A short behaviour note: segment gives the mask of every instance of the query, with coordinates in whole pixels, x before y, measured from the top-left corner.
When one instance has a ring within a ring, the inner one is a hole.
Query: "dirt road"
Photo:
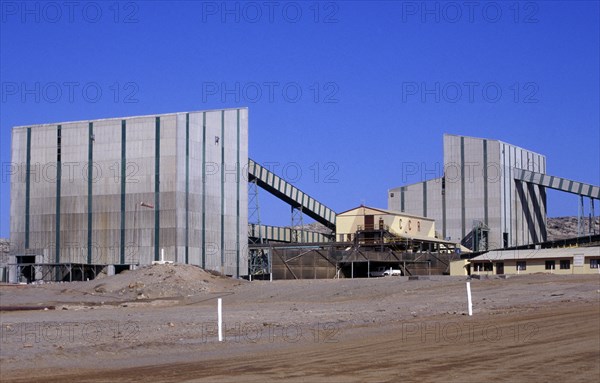
[[[165,305],[73,309],[69,310],[2,313],[3,336],[0,357],[2,382],[46,381],[51,382],[267,382],[274,381],[313,382],[596,382],[600,377],[600,279],[596,276],[531,276],[506,280],[472,281],[476,310],[472,317],[447,309],[464,303],[464,280],[448,279],[409,282],[396,279],[341,281],[289,281],[249,284],[232,288],[233,294],[227,295],[225,343],[216,341],[213,300]],[[57,334],[58,322],[63,330],[70,323],[73,332]],[[50,331],[36,331],[35,323],[46,323]],[[103,322],[120,324],[117,331]]]

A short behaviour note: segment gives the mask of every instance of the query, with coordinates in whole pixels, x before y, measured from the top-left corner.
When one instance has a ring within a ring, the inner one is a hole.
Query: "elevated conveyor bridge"
[[[600,200],[600,187],[563,178],[521,169],[515,169],[514,179],[521,182],[538,185],[547,188],[578,195],[580,200],[577,225],[578,229],[578,238],[584,234],[585,219],[584,208],[584,197],[590,198],[590,205],[589,230],[590,234],[596,234],[594,204],[594,200]]]
[[[261,236],[264,241],[273,242],[281,242],[288,243],[293,242],[293,238],[299,238],[298,242],[305,243],[322,243],[331,241],[332,237],[323,233],[312,231],[295,229],[295,228],[264,225],[254,224],[248,223],[248,235],[249,239],[257,243]]]
[[[516,168],[514,178],[519,181],[530,183],[561,191],[578,195],[584,197],[588,197],[594,199],[600,199],[600,187],[575,181],[570,180],[563,178]]]
[[[286,181],[272,172],[249,158],[248,170],[249,182],[257,181],[257,185],[293,207],[302,211],[302,212],[316,221],[335,231],[336,223],[336,213],[334,211]]]

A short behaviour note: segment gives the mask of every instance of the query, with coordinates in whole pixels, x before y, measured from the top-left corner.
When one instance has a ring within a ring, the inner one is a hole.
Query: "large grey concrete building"
[[[508,144],[501,141],[454,135],[444,135],[444,159],[442,176],[409,185],[393,188],[388,191],[388,209],[421,215],[435,219],[438,232],[446,239],[461,243],[466,246],[475,250],[498,248],[541,242],[546,240],[546,196],[544,187],[536,184],[519,181],[519,170],[522,169],[544,175],[546,171],[546,160],[543,155]]]
[[[248,110],[244,108],[72,122],[14,127],[12,135],[11,218],[11,263],[24,262],[43,264],[63,264],[68,263],[125,267],[159,260],[163,248],[166,260],[197,265],[235,276],[247,275],[247,218]]]

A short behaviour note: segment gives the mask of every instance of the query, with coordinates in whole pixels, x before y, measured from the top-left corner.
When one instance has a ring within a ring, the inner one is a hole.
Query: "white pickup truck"
[[[401,276],[402,274],[401,270],[397,269],[393,269],[392,267],[379,267],[375,270],[370,272],[370,276],[373,277],[397,276]]]

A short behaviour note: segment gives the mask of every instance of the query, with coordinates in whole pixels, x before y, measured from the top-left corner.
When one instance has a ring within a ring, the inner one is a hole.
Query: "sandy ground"
[[[48,381],[53,382],[256,382],[279,381],[306,382],[549,382],[597,382],[600,377],[600,275],[572,276],[538,275],[472,280],[474,316],[466,315],[465,277],[432,277],[428,280],[411,281],[403,277],[343,280],[259,281],[249,283],[212,275],[194,267],[176,265],[151,267],[95,281],[58,284],[0,287],[0,307],[23,306],[52,307],[47,310],[1,311],[0,378],[2,382]],[[216,311],[218,297],[222,298],[225,324],[224,343],[217,340]]]

